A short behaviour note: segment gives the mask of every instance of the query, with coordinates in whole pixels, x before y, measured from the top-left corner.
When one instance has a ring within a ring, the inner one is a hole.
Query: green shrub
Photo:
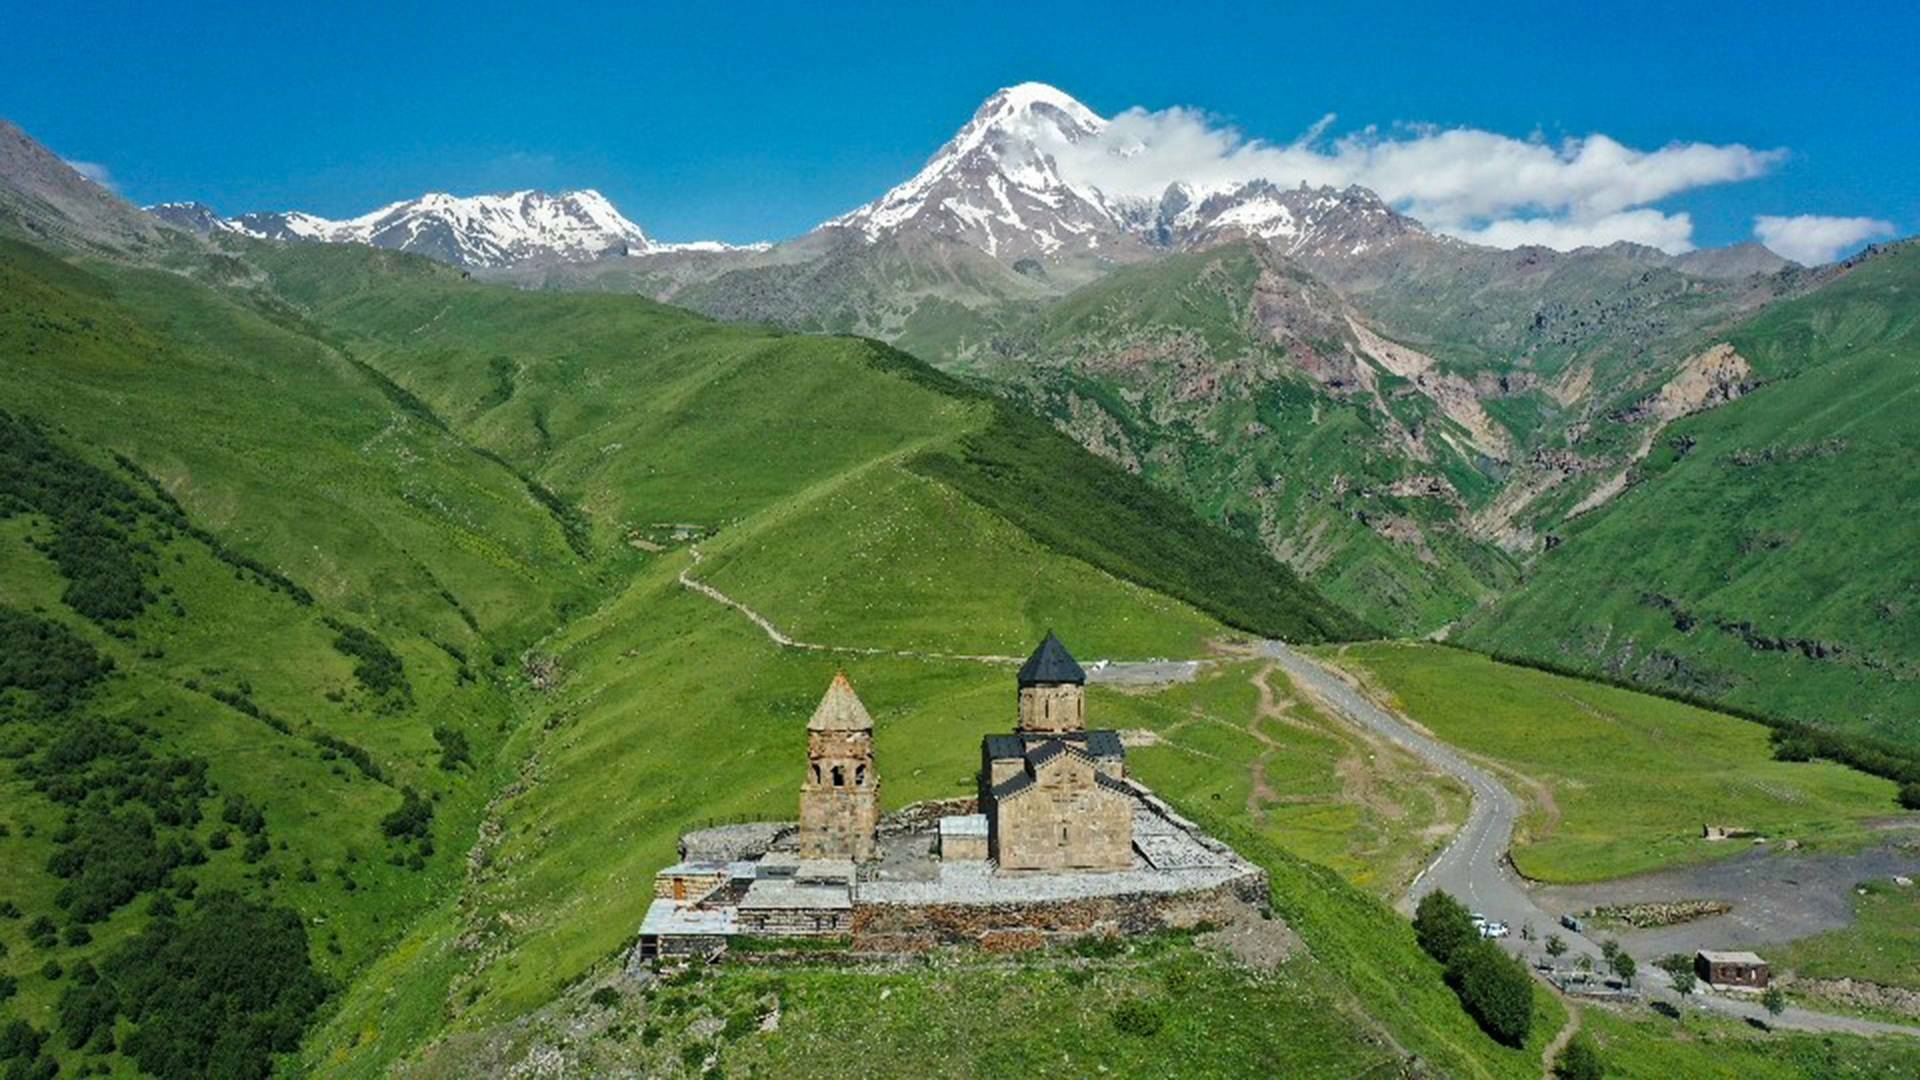
[[[1533,1006],[1533,981],[1523,964],[1489,941],[1477,941],[1455,951],[1448,962],[1447,980],[1468,1012],[1490,1036],[1507,1045],[1517,1047],[1524,1045],[1531,1029]]]
[[[213,1075],[263,1077],[269,1074],[273,1054],[294,1049],[305,1026],[328,992],[327,984],[312,968],[303,920],[293,910],[266,907],[231,893],[211,893],[199,902],[187,920],[156,922],[113,954],[105,964],[101,986],[111,986],[117,1007],[135,1026],[122,1048],[141,1068],[166,1080]]]
[[[1159,1033],[1165,1021],[1160,1009],[1148,1001],[1134,999],[1123,1002],[1112,1010],[1111,1021],[1115,1029],[1121,1033],[1141,1037],[1150,1037]]]
[[[1422,949],[1445,965],[1460,948],[1479,940],[1479,933],[1472,923],[1470,912],[1457,899],[1442,891],[1436,890],[1425,895],[1418,903],[1414,919],[1416,938]]]
[[[610,1008],[620,1004],[622,996],[619,990],[611,986],[603,986],[593,991],[589,998],[590,1003],[600,1008]]]
[[[1604,1075],[1604,1067],[1597,1050],[1591,1041],[1584,1034],[1577,1034],[1556,1056],[1552,1065],[1552,1072],[1556,1080],[1600,1080]]]

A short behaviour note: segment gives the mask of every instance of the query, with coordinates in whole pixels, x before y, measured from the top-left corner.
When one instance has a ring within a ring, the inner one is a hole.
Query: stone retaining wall
[[[1024,951],[1062,939],[1089,936],[1130,935],[1230,921],[1234,908],[1245,903],[1261,907],[1269,901],[1266,872],[1257,871],[1209,889],[1171,893],[1140,893],[1004,904],[855,904],[851,922],[853,949],[868,952],[922,952],[944,944],[974,944],[990,951]]]

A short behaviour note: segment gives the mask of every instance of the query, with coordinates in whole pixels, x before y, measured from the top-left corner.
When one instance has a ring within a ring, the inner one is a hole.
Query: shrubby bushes
[[[1437,890],[1424,896],[1417,907],[1414,924],[1416,937],[1423,950],[1446,966],[1446,979],[1465,1009],[1488,1034],[1501,1042],[1516,1047],[1524,1044],[1531,1030],[1533,1007],[1533,981],[1522,963],[1488,940],[1484,940],[1471,922],[1470,913],[1454,897]]]
[[[61,1027],[71,1046],[83,1046],[98,1038],[111,1042],[114,1018],[123,1014],[135,1026],[120,1048],[144,1070],[166,1080],[205,1077],[265,1078],[271,1073],[272,1054],[294,1050],[303,1029],[328,992],[328,985],[312,967],[304,925],[296,912],[264,906],[231,893],[213,893],[201,900],[186,919],[157,918],[147,930],[109,957],[93,986],[70,985],[60,1000]]]
[[[0,411],[0,515],[33,511],[53,523],[54,537],[40,546],[68,582],[62,601],[89,618],[104,624],[127,620],[141,613],[155,597],[145,585],[156,563],[152,546],[135,535],[147,503],[129,485],[58,447],[37,423]]]
[[[50,713],[61,713],[114,670],[112,659],[99,655],[92,645],[60,624],[0,605],[0,692],[15,688],[35,694],[42,709]]]
[[[332,643],[337,651],[355,661],[354,676],[363,687],[375,694],[399,693],[406,696],[411,692],[402,661],[379,638],[364,629],[329,618],[326,624],[337,633]]]

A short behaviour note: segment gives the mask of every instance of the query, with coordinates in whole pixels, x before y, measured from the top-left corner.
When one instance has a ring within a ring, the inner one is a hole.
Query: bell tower
[[[876,858],[879,780],[875,768],[871,719],[843,672],[837,673],[808,724],[808,762],[800,799],[799,856],[809,859],[849,859],[860,863]]]
[[[1056,734],[1085,731],[1084,671],[1054,634],[1050,631],[1021,668],[1017,676],[1019,732],[1038,734]]]

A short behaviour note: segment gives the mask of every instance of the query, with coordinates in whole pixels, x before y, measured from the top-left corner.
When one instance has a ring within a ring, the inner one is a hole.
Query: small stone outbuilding
[[[1694,965],[1695,973],[1700,980],[1720,989],[1729,988],[1763,990],[1770,984],[1769,963],[1751,951],[1723,951],[1701,950],[1696,953]]]

